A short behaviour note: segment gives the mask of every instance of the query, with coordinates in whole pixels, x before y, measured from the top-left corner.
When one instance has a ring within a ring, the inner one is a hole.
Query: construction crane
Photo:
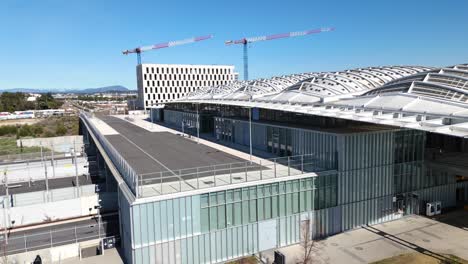
[[[131,53],[136,53],[137,55],[137,63],[141,65],[141,53],[146,51],[158,49],[167,48],[180,45],[182,45],[210,39],[214,36],[210,35],[206,35],[208,36],[203,36],[190,38],[182,40],[168,42],[147,46],[138,47],[134,49],[122,51],[123,55],[127,55]]]
[[[335,28],[321,28],[317,29],[303,31],[293,32],[277,34],[266,36],[253,37],[249,38],[245,38],[237,40],[231,40],[225,41],[225,45],[242,44],[243,46],[243,50],[244,72],[244,80],[248,80],[248,44],[253,42],[273,40],[277,39],[303,36],[313,34],[317,34],[322,32],[326,32],[333,31]]]

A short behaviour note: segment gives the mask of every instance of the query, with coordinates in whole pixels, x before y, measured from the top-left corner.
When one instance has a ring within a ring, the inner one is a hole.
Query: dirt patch
[[[39,122],[42,119],[37,119],[37,118],[35,119],[25,119],[7,120],[1,120],[0,122],[0,126],[15,125],[24,125],[26,124],[31,125]]]

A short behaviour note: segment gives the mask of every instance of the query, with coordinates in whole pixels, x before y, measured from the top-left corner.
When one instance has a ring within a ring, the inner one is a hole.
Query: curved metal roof
[[[413,75],[393,81],[379,88],[369,91],[362,96],[379,95],[393,93],[404,93],[427,97],[447,100],[457,102],[468,103],[468,64],[462,64],[450,67],[438,69],[423,73]]]
[[[249,81],[237,81],[227,85],[202,88],[188,95],[180,100],[201,99],[209,99],[224,100],[228,99],[241,100],[256,100],[266,102],[270,101],[275,102],[315,102],[320,101],[324,98],[335,97],[352,96],[366,92],[370,90],[381,86],[387,83],[412,74],[430,70],[432,68],[415,66],[390,66],[388,67],[373,67],[356,69],[337,72],[311,73],[306,73],[280,76],[267,79],[260,79]]]
[[[337,72],[319,73],[310,78],[306,79],[291,86],[279,93],[269,96],[264,96],[257,99],[258,100],[264,102],[310,103],[341,98],[349,98],[379,87],[387,83],[412,74],[419,73],[430,70],[432,68],[425,67],[403,66],[390,66],[388,67],[374,67],[349,70]]]
[[[286,88],[275,83],[279,89],[272,88],[262,82],[250,82],[238,84],[237,89],[230,86],[229,90],[231,95],[236,91],[249,91],[255,95],[247,99],[225,96],[229,93],[222,93],[216,98],[212,96],[205,98],[184,98],[175,102],[198,103],[251,107],[322,116],[403,127],[468,138],[468,63],[437,69],[428,67],[408,66],[376,67],[326,73],[313,73],[302,75],[296,79],[290,75],[291,82],[296,81],[296,83]],[[270,83],[277,82],[281,84],[281,80],[275,80]]]

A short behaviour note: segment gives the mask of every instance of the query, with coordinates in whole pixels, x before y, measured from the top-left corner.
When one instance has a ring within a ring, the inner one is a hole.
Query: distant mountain
[[[115,92],[119,93],[126,92],[133,92],[127,88],[123,86],[117,85],[113,85],[115,86],[109,86],[96,88],[74,89],[39,89],[23,88],[3,89],[5,90],[0,89],[0,92],[10,92],[15,93],[13,92],[34,93],[45,93],[49,92],[54,93],[69,93],[92,94],[96,93]]]

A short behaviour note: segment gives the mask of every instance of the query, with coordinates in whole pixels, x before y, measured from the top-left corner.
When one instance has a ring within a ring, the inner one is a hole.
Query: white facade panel
[[[137,81],[139,102],[140,106],[146,110],[152,106],[160,105],[183,97],[203,87],[222,85],[226,85],[236,80],[237,75],[234,71],[234,66],[218,65],[189,65],[167,64],[142,64],[137,66]]]

